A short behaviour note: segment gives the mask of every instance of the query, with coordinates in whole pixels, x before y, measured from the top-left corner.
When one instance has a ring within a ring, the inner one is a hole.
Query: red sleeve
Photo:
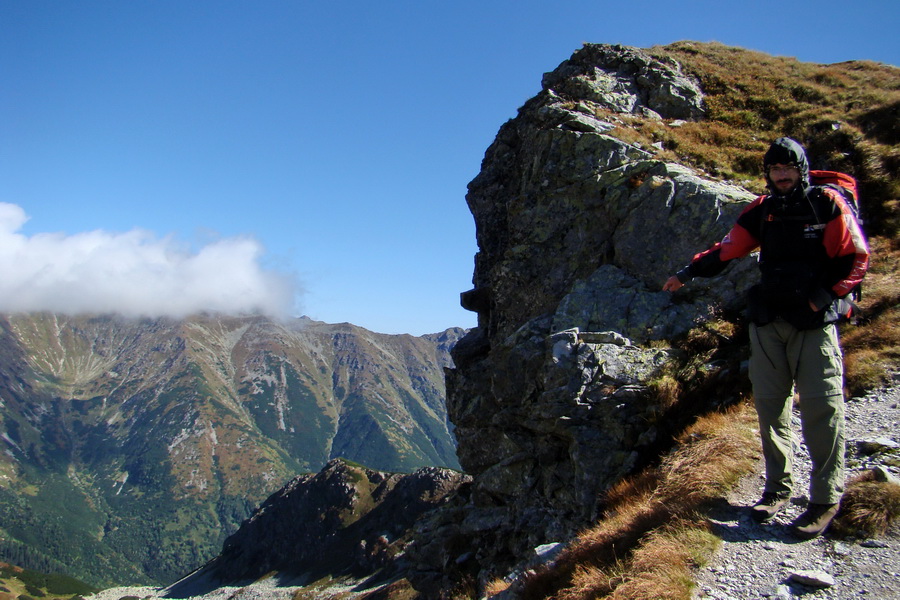
[[[715,251],[719,251],[719,259],[723,262],[743,257],[759,247],[759,241],[746,230],[739,222],[732,227],[730,232],[719,242],[709,249],[695,255],[692,262],[695,262],[704,256],[709,254]]]
[[[840,214],[831,220],[826,226],[823,241],[827,254],[832,258],[846,257],[853,256],[852,264],[847,275],[832,287],[832,292],[839,297],[847,295],[855,286],[861,282],[867,270],[869,259],[869,252],[865,238],[855,217],[844,199],[838,193],[832,193],[828,190],[836,205],[840,209]]]
[[[746,207],[739,216],[736,223],[724,238],[710,248],[694,256],[689,267],[692,276],[708,277],[718,274],[725,266],[731,260],[745,256],[759,247],[759,239],[751,232],[754,223],[758,223],[760,219],[759,215],[760,205],[765,196],[760,196]]]

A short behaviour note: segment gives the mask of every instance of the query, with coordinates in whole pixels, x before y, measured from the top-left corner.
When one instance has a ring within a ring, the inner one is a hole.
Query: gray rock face
[[[649,389],[673,357],[673,352],[639,345],[685,333],[715,305],[737,310],[756,275],[754,260],[740,261],[715,280],[698,280],[675,297],[660,290],[665,280],[698,252],[723,237],[753,195],[740,188],[706,180],[684,167],[655,160],[652,154],[609,135],[613,111],[669,119],[702,118],[703,94],[674,64],[656,61],[638,50],[588,44],[543,79],[544,90],[522,107],[517,117],[504,124],[485,155],[480,174],[470,183],[467,201],[475,219],[478,244],[472,290],[462,295],[463,305],[478,313],[478,325],[453,351],[456,368],[447,371],[448,411],[457,435],[460,464],[475,480],[452,508],[442,509],[424,525],[412,554],[420,569],[419,587],[435,590],[451,568],[486,576],[485,568],[509,563],[541,543],[561,541],[594,519],[605,490],[653,453],[665,412]]]
[[[586,101],[617,112],[676,119],[699,119],[705,115],[703,96],[698,83],[683,74],[675,61],[663,63],[638,49],[615,45],[595,44],[586,44],[555,70],[544,77],[543,87],[560,95]]]
[[[710,303],[733,307],[741,304],[743,291],[756,270],[747,260],[728,276],[692,286],[693,302],[674,306],[658,293],[665,279],[697,252],[723,236],[752,195],[740,188],[704,180],[682,166],[654,160],[652,154],[598,131],[585,131],[582,110],[593,105],[584,99],[574,105],[544,91],[525,105],[517,118],[505,123],[486,153],[480,174],[469,184],[468,203],[475,218],[479,251],[475,260],[474,290],[463,298],[478,313],[481,336],[505,338],[530,319],[555,311],[567,294],[591,294],[626,278],[632,292],[629,306],[646,305],[645,310],[668,310],[671,314],[646,314],[641,318],[629,317],[630,336],[642,341],[684,331]],[[558,329],[577,325],[583,329],[615,329],[621,320],[620,310],[614,319],[595,309],[579,315],[573,299],[553,325]],[[646,324],[657,332],[633,331]],[[579,128],[570,127],[578,119]],[[672,322],[660,329],[661,322]]]
[[[618,161],[597,147],[610,144],[621,157],[634,149],[605,135],[533,129],[523,147],[549,146],[554,149],[548,159],[581,156],[582,175],[582,179],[552,187],[550,177],[521,186],[518,180],[481,186],[477,178],[470,187],[469,199],[479,232],[480,250],[476,258],[475,285],[489,297],[489,309],[479,311],[479,325],[490,334],[509,335],[526,319],[557,311],[566,295],[576,296],[566,302],[554,325],[559,329],[577,325],[587,330],[618,329],[623,313],[601,315],[595,307],[589,316],[578,296],[613,293],[617,297],[625,287],[631,289],[630,300],[615,299],[617,306],[643,304],[657,311],[668,310],[671,314],[652,313],[629,317],[629,335],[643,341],[685,331],[710,302],[732,307],[741,304],[743,289],[756,273],[748,260],[730,276],[692,286],[696,299],[689,305],[673,306],[667,297],[655,297],[666,278],[709,242],[725,234],[750,195],[723,185],[705,184],[679,167],[640,157],[608,169],[596,165]],[[668,322],[668,328],[653,333],[633,331],[639,326]],[[601,156],[589,161],[586,152],[601,151]],[[496,194],[511,194],[498,204]]]

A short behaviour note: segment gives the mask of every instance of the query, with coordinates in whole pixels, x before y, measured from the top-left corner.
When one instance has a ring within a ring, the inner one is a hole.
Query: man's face
[[[768,166],[768,176],[774,187],[779,193],[784,194],[792,190],[800,181],[800,173],[798,168],[794,165],[776,164]]]

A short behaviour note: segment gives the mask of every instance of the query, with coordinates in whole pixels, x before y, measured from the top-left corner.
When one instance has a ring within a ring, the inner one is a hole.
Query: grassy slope
[[[848,390],[854,395],[885,382],[888,370],[900,360],[900,288],[898,278],[900,259],[900,68],[879,63],[858,61],[826,65],[800,62],[792,58],[773,56],[714,43],[680,42],[651,50],[655,55],[675,58],[687,72],[699,79],[706,95],[708,119],[675,128],[656,121],[635,120],[631,129],[618,131],[623,137],[649,144],[662,142],[668,158],[699,168],[713,176],[735,181],[756,192],[764,192],[761,158],[770,142],[783,134],[795,138],[807,147],[812,168],[845,171],[859,180],[861,204],[872,251],[871,267],[863,288],[863,316],[858,326],[846,325],[843,331]]]

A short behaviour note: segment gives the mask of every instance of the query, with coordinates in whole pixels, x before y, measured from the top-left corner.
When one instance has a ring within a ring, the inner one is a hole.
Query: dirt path
[[[712,517],[716,532],[723,540],[722,550],[710,565],[700,571],[695,598],[706,600],[757,600],[762,598],[785,599],[797,598],[845,600],[867,598],[882,600],[900,599],[900,528],[895,526],[886,536],[875,540],[838,540],[827,535],[811,541],[801,542],[787,532],[787,524],[804,510],[807,499],[805,492],[808,479],[808,458],[805,447],[799,441],[796,451],[798,479],[793,500],[787,511],[768,524],[760,525],[751,518],[747,507],[758,499],[763,485],[762,464],[754,475],[744,479],[736,490],[714,510]],[[862,470],[880,467],[896,478],[900,471],[900,377],[895,375],[894,386],[846,402],[848,477]],[[799,584],[791,574],[799,571],[808,571],[822,580],[820,585]],[[895,449],[870,454],[863,441],[877,439],[884,443],[891,442]]]

